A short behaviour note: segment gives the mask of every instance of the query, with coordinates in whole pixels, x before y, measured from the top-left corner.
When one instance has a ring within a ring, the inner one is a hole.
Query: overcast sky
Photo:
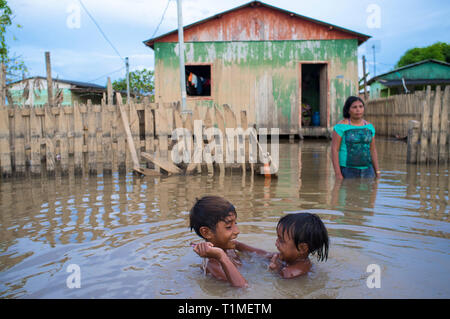
[[[79,0],[8,0],[15,16],[14,23],[22,25],[21,29],[10,27],[7,39],[12,53],[20,55],[29,69],[28,76],[45,75],[45,51],[51,52],[53,78],[82,81],[105,85],[107,75],[113,80],[124,77],[125,70],[122,58],[129,57],[131,70],[146,68],[154,69],[154,55],[152,50],[144,45],[143,41],[151,38],[161,20],[164,10],[168,4],[167,11],[155,36],[177,29],[177,9],[176,0],[88,0],[81,1],[112,44],[110,45],[83,8]],[[450,1],[444,0],[265,0],[267,4],[358,32],[372,36],[371,40],[360,46],[358,54],[360,59],[362,55],[366,54],[368,71],[373,75],[374,69],[372,44],[376,45],[375,58],[376,75],[391,70],[404,52],[412,47],[429,45],[439,41],[450,42]],[[187,25],[249,2],[244,0],[217,1],[213,0],[183,0],[183,24]],[[359,68],[362,75],[360,62]]]

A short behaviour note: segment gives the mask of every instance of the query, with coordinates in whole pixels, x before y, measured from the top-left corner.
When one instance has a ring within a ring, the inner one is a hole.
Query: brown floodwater
[[[450,277],[449,172],[447,167],[420,167],[405,164],[406,144],[398,141],[377,140],[382,176],[378,181],[347,180],[336,184],[330,158],[330,142],[325,140],[305,140],[294,144],[284,143],[280,144],[280,169],[277,180],[238,174],[210,175],[135,178],[132,174],[106,176],[0,180],[0,298],[450,298]],[[249,283],[249,288],[237,289],[202,273],[202,259],[193,252],[189,242],[201,240],[188,227],[188,213],[196,198],[208,194],[222,195],[234,204],[238,212],[239,240],[269,251],[275,251],[276,225],[279,218],[285,214],[295,212],[312,212],[320,215],[328,230],[331,243],[328,261],[318,263],[314,257],[312,271],[303,277],[286,280],[267,270],[268,262],[256,256],[243,254],[241,271]],[[78,264],[80,271],[80,288],[68,288],[66,279],[73,274],[67,271],[70,264]],[[381,288],[369,288],[366,281],[373,274],[366,269],[371,264],[379,265]]]

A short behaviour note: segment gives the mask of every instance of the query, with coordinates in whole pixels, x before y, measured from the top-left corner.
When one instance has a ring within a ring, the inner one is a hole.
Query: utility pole
[[[364,54],[362,58],[363,66],[363,75],[364,91],[364,100],[367,101],[367,90],[366,85],[367,87],[366,69],[366,59]]]
[[[180,82],[181,96],[181,100],[182,112],[188,112],[186,105],[186,80],[185,71],[184,48],[184,35],[183,31],[182,12],[182,0],[177,0],[178,22],[178,27],[179,49],[180,72]]]
[[[47,87],[48,103],[49,107],[53,107],[53,86],[52,82],[51,69],[50,52],[45,52],[46,65],[47,81]]]
[[[129,61],[128,57],[125,58],[126,70],[126,77],[127,93],[127,105],[130,101],[130,90],[129,73]]]

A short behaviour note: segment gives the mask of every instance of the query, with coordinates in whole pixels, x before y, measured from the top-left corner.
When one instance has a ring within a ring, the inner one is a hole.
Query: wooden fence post
[[[91,101],[92,100],[87,100],[87,110],[86,117],[87,115],[88,135],[87,145],[88,155],[88,159],[89,175],[97,175],[97,165],[96,156],[97,150],[96,135],[97,131],[96,122],[96,118]]]
[[[55,119],[50,106],[46,105],[44,108],[45,114],[45,139],[47,174],[49,176],[55,176],[55,145],[54,141],[55,135]]]
[[[420,152],[419,163],[427,163],[428,146],[429,130],[430,124],[429,126],[430,111],[431,89],[430,85],[427,87],[426,96],[422,102],[423,107],[422,114],[421,123],[420,148]]]
[[[14,107],[14,119],[15,125],[14,124],[15,147],[14,149],[15,153],[15,175],[22,178],[25,174],[25,137],[24,139],[25,133],[24,120],[21,109],[18,107]]]
[[[0,105],[0,163],[1,177],[11,177],[12,173],[11,157],[10,148],[10,143],[9,118],[8,109],[4,105]]]
[[[30,140],[31,148],[31,166],[30,168],[32,176],[39,176],[41,173],[41,156],[40,152],[41,148],[42,133],[41,120],[36,113],[36,108],[32,107],[30,110],[30,132],[31,136]]]
[[[420,122],[412,120],[408,122],[407,149],[407,163],[416,164],[417,162],[417,153],[419,136]]]
[[[431,134],[430,145],[429,162],[434,164],[438,162],[438,158],[439,154],[438,149],[438,142],[440,122],[439,117],[440,119],[441,113],[441,101],[440,86],[437,86],[436,88],[432,112]]]
[[[74,114],[74,130],[73,134],[74,138],[74,173],[77,177],[77,175],[82,175],[83,173],[83,125],[81,112],[80,107],[76,101],[74,103],[73,116]]]
[[[442,97],[442,109],[440,121],[440,125],[439,148],[439,163],[447,163],[448,161],[447,148],[446,148],[448,132],[449,129],[448,124],[448,117],[450,92],[450,86],[445,86],[444,93]],[[449,143],[450,145],[450,140]]]
[[[48,100],[48,104],[50,108],[53,107],[53,88],[51,71],[51,67],[50,52],[45,52],[46,67],[47,79],[47,90]]]
[[[103,175],[112,175],[112,141],[111,128],[112,130],[111,112],[108,105],[107,107],[104,99],[101,100],[102,124],[102,141],[101,146],[102,144],[103,166]]]
[[[61,176],[66,176],[69,172],[69,154],[68,131],[68,122],[69,114],[66,114],[66,108],[61,106],[60,109],[59,119],[58,138],[60,142],[60,158]]]

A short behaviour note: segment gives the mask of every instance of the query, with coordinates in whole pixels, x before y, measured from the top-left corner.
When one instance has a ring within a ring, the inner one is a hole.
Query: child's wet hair
[[[322,261],[327,260],[328,256],[329,241],[327,229],[321,220],[320,217],[315,214],[307,213],[298,213],[294,214],[288,214],[280,219],[277,225],[277,230],[280,228],[283,237],[286,231],[288,236],[293,239],[295,245],[298,249],[299,244],[304,243],[308,244],[309,253],[312,254],[316,253],[318,261]]]
[[[205,196],[200,199],[196,198],[196,202],[193,206],[190,211],[190,229],[195,231],[197,235],[203,238],[200,232],[200,228],[204,226],[209,228],[214,232],[219,221],[225,221],[230,214],[231,213],[237,216],[235,208],[230,202],[223,198],[219,196]]]

